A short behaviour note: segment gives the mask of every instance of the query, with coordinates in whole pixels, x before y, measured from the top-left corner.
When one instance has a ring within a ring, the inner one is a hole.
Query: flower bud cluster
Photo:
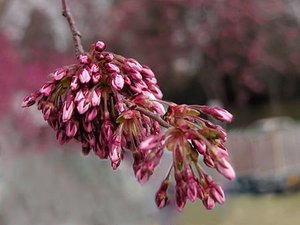
[[[233,116],[224,109],[195,105],[179,105],[161,100],[162,94],[152,70],[134,60],[105,51],[105,44],[99,41],[92,46],[90,53],[81,54],[77,64],[63,67],[50,74],[51,80],[45,84],[38,90],[24,98],[22,106],[27,107],[37,103],[38,109],[42,111],[44,118],[56,132],[56,137],[61,145],[73,139],[81,143],[83,154],[89,154],[91,151],[101,159],[110,159],[112,168],[116,169],[120,165],[125,151],[130,151],[133,157],[133,169],[137,180],[141,183],[146,182],[153,173],[161,158],[166,148],[173,156],[172,164],[155,197],[155,202],[159,208],[163,208],[168,202],[168,189],[170,182],[170,175],[173,170],[175,183],[175,195],[177,208],[181,211],[184,207],[187,200],[194,201],[199,198],[207,209],[213,208],[216,203],[223,204],[225,200],[224,192],[202,168],[203,164],[216,170],[230,180],[235,177],[235,173],[228,159],[228,153],[224,145],[227,137],[224,129],[203,118],[202,114],[210,115],[223,122],[231,122]],[[169,108],[165,111],[164,104]],[[199,158],[204,162],[200,165]],[[164,131],[160,126],[166,127]]]
[[[194,201],[198,198],[202,201],[204,206],[208,209],[212,209],[216,203],[223,204],[225,200],[224,192],[220,186],[213,181],[212,177],[207,174],[199,162],[200,157],[206,166],[215,169],[229,180],[234,179],[235,173],[231,165],[228,160],[228,153],[224,145],[226,138],[226,133],[223,128],[208,121],[201,117],[204,114],[210,115],[221,121],[231,122],[232,118],[231,114],[225,110],[220,108],[212,108],[205,106],[197,106],[177,105],[170,102],[168,110],[163,118],[171,125],[165,132],[149,137],[141,143],[140,148],[144,151],[146,150],[167,148],[172,153],[173,157],[172,168],[176,184],[175,188],[176,192],[175,197],[178,210],[181,211],[184,207],[187,200]],[[156,203],[159,208],[163,207],[167,204],[168,200],[167,190],[169,181],[170,170],[168,175],[164,180],[156,195]]]
[[[163,106],[159,103],[150,100],[160,99],[162,94],[157,84],[157,81],[152,70],[133,59],[127,58],[108,52],[104,51],[106,46],[103,42],[99,41],[93,45],[90,53],[85,53],[80,55],[78,64],[63,67],[50,74],[51,80],[44,85],[37,91],[24,98],[22,106],[27,107],[32,105],[37,101],[38,109],[42,111],[44,118],[57,133],[57,139],[61,145],[72,139],[79,141],[82,145],[82,152],[87,155],[92,149],[96,155],[104,159],[109,157],[113,168],[115,169],[119,166],[122,156],[122,152],[124,148],[132,149],[139,144],[144,137],[159,133],[157,122],[147,117],[140,115],[137,111],[131,110],[127,107],[123,99],[131,99],[131,101],[161,115],[165,113]],[[145,154],[139,153],[135,153],[140,160],[136,160],[136,172],[141,179],[145,179],[147,173],[141,163]]]

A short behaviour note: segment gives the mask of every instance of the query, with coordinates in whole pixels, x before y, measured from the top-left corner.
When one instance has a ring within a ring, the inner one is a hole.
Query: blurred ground
[[[211,211],[207,211],[197,203],[193,204],[189,204],[186,208],[182,224],[187,225],[294,225],[299,224],[300,218],[299,210],[300,206],[300,192],[294,194],[282,195],[227,195],[227,201],[224,206],[219,207]]]

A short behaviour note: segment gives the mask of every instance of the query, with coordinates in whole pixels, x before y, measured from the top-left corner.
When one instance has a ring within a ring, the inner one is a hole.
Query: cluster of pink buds
[[[188,198],[192,202],[199,198],[207,209],[212,209],[216,203],[223,204],[225,200],[224,192],[220,186],[213,181],[212,177],[207,174],[203,167],[205,165],[210,168],[214,168],[225,177],[230,180],[234,179],[235,173],[231,165],[228,160],[228,153],[224,145],[227,138],[226,133],[222,127],[216,125],[201,117],[203,113],[209,115],[219,120],[225,122],[231,122],[232,118],[231,114],[225,110],[220,108],[211,108],[206,106],[190,105],[192,106],[182,105],[177,105],[173,103],[167,103],[169,107],[167,112],[163,117],[166,122],[170,125],[165,131],[147,138],[140,146],[141,150],[146,151],[152,151],[156,152],[165,148],[171,152],[173,156],[173,161],[167,176],[163,181],[156,195],[156,203],[159,208],[164,207],[168,202],[168,196],[167,191],[172,168],[176,185],[176,204],[179,211],[183,209]],[[200,163],[199,157],[202,159],[203,163]]]
[[[133,157],[133,168],[135,175],[139,182],[143,183],[147,181],[160,161],[165,148],[173,153],[173,161],[167,176],[156,195],[157,207],[162,208],[169,202],[167,192],[170,176],[172,169],[176,183],[176,201],[178,209],[182,211],[187,199],[194,200],[199,197],[208,210],[213,208],[216,202],[222,204],[225,199],[223,191],[204,170],[198,161],[201,156],[205,165],[215,169],[229,179],[234,179],[235,173],[228,160],[228,154],[224,144],[226,140],[226,133],[220,126],[215,125],[201,117],[203,113],[222,121],[230,122],[233,116],[223,109],[204,106],[195,106],[179,105],[161,100],[162,94],[152,70],[133,59],[129,59],[113,53],[105,51],[105,44],[99,41],[92,46],[90,53],[85,53],[80,55],[78,64],[62,67],[50,75],[51,79],[37,91],[24,98],[22,106],[27,107],[37,102],[38,109],[42,111],[44,118],[56,132],[59,143],[64,144],[73,138],[81,143],[83,153],[88,155],[91,151],[101,159],[109,158],[113,169],[119,166],[125,151],[130,151]],[[164,105],[169,108],[166,112]]]

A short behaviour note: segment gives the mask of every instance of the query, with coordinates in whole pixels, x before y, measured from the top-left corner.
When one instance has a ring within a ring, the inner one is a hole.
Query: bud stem
[[[67,0],[62,0],[62,15],[66,18],[71,31],[75,47],[75,53],[77,58],[79,58],[80,54],[84,53],[84,50],[81,41],[81,34],[76,26],[74,19],[69,8],[69,6]]]

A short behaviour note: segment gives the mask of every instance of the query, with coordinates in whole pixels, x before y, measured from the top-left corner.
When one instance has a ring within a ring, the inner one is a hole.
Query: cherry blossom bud
[[[85,96],[82,90],[79,90],[76,94],[74,100],[75,103],[77,103],[81,101],[81,100],[85,98]]]
[[[222,108],[216,107],[201,106],[200,108],[202,112],[203,112],[212,116],[221,121],[227,122],[231,122],[233,117],[229,112]]]
[[[197,190],[197,182],[193,180],[188,182],[187,192],[187,196],[190,201],[193,202],[196,200],[198,195]]]
[[[109,152],[109,156],[111,160],[111,164],[113,169],[115,170],[120,165],[121,157],[121,137],[120,132],[118,129],[114,134],[112,138],[112,142],[111,147]]]
[[[32,105],[36,102],[37,96],[38,98],[40,94],[36,92],[32,93],[24,98],[21,106],[24,107],[28,107]]]
[[[98,83],[100,80],[102,76],[100,73],[97,73],[92,75],[92,80],[94,84]]]
[[[57,79],[57,81],[62,79],[66,74],[66,70],[67,69],[63,68],[61,69],[60,69],[55,72],[53,76],[56,81]]]
[[[142,75],[146,78],[150,78],[155,77],[154,73],[153,72],[150,68],[144,67],[143,67],[141,71]]]
[[[63,122],[67,122],[71,117],[73,114],[73,110],[74,112],[75,105],[73,101],[73,97],[71,95],[65,102],[63,108],[62,120]]]
[[[84,130],[88,133],[92,132],[93,129],[92,124],[91,122],[84,122],[83,124],[82,122]]]
[[[44,120],[48,120],[50,116],[51,112],[52,114],[53,106],[50,104],[46,104],[42,110],[43,114]]]
[[[112,63],[106,63],[105,66],[106,70],[110,73],[120,73],[120,70],[118,66]]]
[[[88,70],[84,68],[79,74],[79,76],[80,82],[84,84],[84,83],[88,83],[90,81],[91,77]]]
[[[164,180],[161,185],[159,189],[156,193],[155,200],[155,202],[158,208],[162,208],[165,207],[168,202],[168,200],[167,191],[166,193],[169,184],[168,180]]]
[[[65,131],[61,130],[58,130],[56,137],[59,143],[62,145],[68,141],[68,137],[66,135]]]
[[[209,210],[213,209],[215,206],[215,201],[209,196],[207,196],[207,197],[202,200],[204,201],[202,201],[204,206]]]
[[[157,85],[151,85],[150,89],[156,98],[160,99],[164,96],[163,95],[161,91]]]
[[[95,137],[93,133],[88,133],[86,139],[86,140],[92,148],[92,146],[95,146],[96,141]]]
[[[143,78],[140,72],[139,72],[135,70],[134,69],[131,73],[130,71],[130,75],[134,80],[138,81],[141,81]]]
[[[42,86],[42,88],[38,91],[45,96],[49,96],[49,94],[53,91],[54,85],[53,83],[46,83],[46,84]]]
[[[203,155],[204,154],[206,153],[206,148],[207,148],[205,144],[202,140],[198,140],[194,139],[192,142],[198,152]]]
[[[92,64],[91,69],[90,67],[90,72],[94,74],[99,72],[99,66],[96,64]]]
[[[82,101],[81,99],[77,106],[77,110],[79,114],[83,114],[88,111],[88,108],[89,110],[91,104],[89,103],[91,102],[87,102],[86,99],[82,99]]]
[[[181,188],[183,187],[180,187],[176,186],[176,205],[179,212],[180,210],[180,213],[183,209],[186,203],[187,197],[186,199],[186,194],[185,194],[183,189]]]
[[[100,89],[96,89],[98,88],[94,89],[91,93],[91,103],[93,107],[100,105],[101,97],[101,93]]]
[[[90,122],[95,119],[98,113],[98,112],[97,108],[94,108],[92,109],[86,113],[85,117],[85,121]]]
[[[104,58],[107,62],[111,62],[114,58],[114,55],[111,53],[107,53],[107,52],[103,54]]]
[[[112,85],[116,90],[120,90],[122,89],[124,85],[124,80],[123,78],[120,74],[116,74],[116,73],[111,76],[113,76],[112,81]]]
[[[216,168],[218,171],[220,173],[225,177],[230,180],[233,180],[235,177],[235,172],[231,165],[228,161],[224,161],[226,162],[226,166],[219,164],[216,165]]]
[[[214,187],[210,189],[210,194],[211,196],[215,201],[216,202],[220,204],[223,204],[225,201],[225,195],[223,190],[219,185],[215,185]]]
[[[70,86],[71,90],[75,91],[76,90],[77,90],[79,86],[78,77],[77,76],[73,76],[71,82]]]
[[[130,60],[126,61],[125,65],[127,66],[128,70],[132,71],[133,73],[133,71],[140,72],[142,69],[142,67],[139,63],[135,62],[131,61],[133,60],[129,61]]]
[[[150,136],[142,142],[140,144],[139,149],[142,151],[147,151],[154,148],[159,146],[163,144],[163,139],[164,135],[165,134],[161,133],[156,135]]]
[[[83,64],[88,64],[89,62],[89,58],[87,54],[83,53],[84,54],[80,54],[79,59],[80,63]]]
[[[106,47],[105,43],[101,41],[97,41],[95,45],[95,50],[100,52],[104,50]]]
[[[78,124],[76,122],[72,121],[70,121],[66,122],[66,124],[65,131],[67,136],[71,138],[75,136],[78,130]]]

